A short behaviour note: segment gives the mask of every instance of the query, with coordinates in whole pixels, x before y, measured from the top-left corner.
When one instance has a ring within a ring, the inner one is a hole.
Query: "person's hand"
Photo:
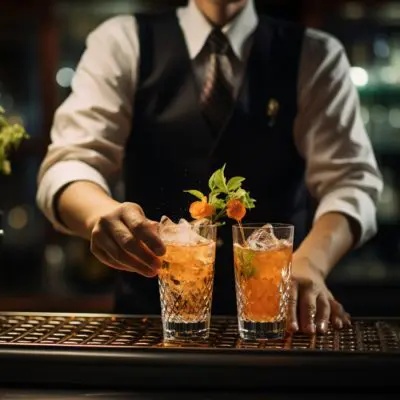
[[[158,223],[147,219],[144,214],[143,210],[136,204],[132,203],[124,203],[114,208],[112,211],[96,219],[91,230],[91,251],[100,261],[106,265],[116,269],[137,273],[146,277],[155,277],[161,265],[160,259],[156,256],[162,256],[166,250],[164,245],[157,233],[157,227]]]
[[[325,280],[320,271],[307,260],[296,260],[294,257],[292,271],[292,283],[289,303],[288,316],[288,331],[295,332],[299,330],[305,333],[312,334],[318,332],[323,334],[327,332],[330,321],[335,329],[341,329],[345,326],[351,326],[350,317],[341,304],[337,302],[329,290],[326,285]]]

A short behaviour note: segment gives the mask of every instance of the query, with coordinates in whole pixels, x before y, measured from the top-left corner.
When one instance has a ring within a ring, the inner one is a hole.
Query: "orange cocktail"
[[[184,226],[169,226],[180,231],[178,235],[164,235],[163,239],[167,249],[166,253],[162,258],[162,267],[159,273],[159,284],[164,335],[164,340],[191,340],[208,338],[209,332],[214,276],[216,226],[208,226],[199,228],[185,223]]]
[[[286,317],[290,285],[293,244],[293,227],[286,225],[247,226],[237,226],[233,227],[234,243],[234,257],[236,290],[240,337],[247,339],[264,339],[280,337],[284,334],[286,323]]]

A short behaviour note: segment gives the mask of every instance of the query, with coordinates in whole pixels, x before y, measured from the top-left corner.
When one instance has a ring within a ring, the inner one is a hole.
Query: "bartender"
[[[249,213],[246,222],[277,222],[294,223],[296,231],[296,244],[293,261],[293,285],[289,312],[290,330],[325,333],[329,322],[338,328],[350,323],[349,316],[326,286],[325,279],[338,261],[353,248],[362,245],[376,233],[376,203],[383,186],[371,145],[361,120],[357,93],[351,81],[349,63],[342,45],[334,38],[320,31],[305,28],[257,14],[252,0],[190,0],[188,5],[175,11],[154,15],[124,15],[107,20],[89,35],[86,48],[72,81],[72,93],[56,112],[51,134],[52,142],[39,172],[38,205],[59,231],[89,239],[93,253],[102,263],[120,271],[115,296],[115,313],[155,314],[160,311],[156,274],[165,248],[157,233],[157,224],[163,214],[175,220],[186,217],[191,200],[183,189],[203,189],[211,173],[226,163],[227,176],[246,176],[246,187],[257,200],[257,207]],[[223,243],[217,252],[213,313],[218,314],[236,314],[230,228],[225,226],[220,232]],[[122,176],[127,201],[122,203],[113,198],[111,188]]]

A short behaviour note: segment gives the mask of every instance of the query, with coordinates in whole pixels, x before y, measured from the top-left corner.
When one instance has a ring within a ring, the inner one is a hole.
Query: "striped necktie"
[[[209,54],[209,58],[206,76],[201,95],[200,102],[202,111],[212,130],[214,135],[218,135],[225,127],[233,110],[234,104],[234,89],[232,85],[227,79],[227,74],[224,70],[226,63],[222,62],[223,56],[227,56],[230,49],[229,43],[226,37],[220,29],[214,29],[209,36],[206,44]]]

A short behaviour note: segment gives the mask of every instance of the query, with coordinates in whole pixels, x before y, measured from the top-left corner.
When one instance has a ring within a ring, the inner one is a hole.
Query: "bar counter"
[[[330,331],[325,336],[307,336],[300,333],[281,340],[261,342],[244,342],[239,339],[236,319],[229,317],[213,317],[210,340],[193,344],[174,343],[163,344],[160,317],[87,314],[26,313],[3,312],[0,316],[0,387],[20,389],[44,388],[58,390],[116,391],[161,391],[165,394],[169,391],[227,391],[251,393],[318,390],[326,392],[354,390],[375,391],[400,390],[400,318],[372,318],[354,319],[352,327],[337,331]]]

